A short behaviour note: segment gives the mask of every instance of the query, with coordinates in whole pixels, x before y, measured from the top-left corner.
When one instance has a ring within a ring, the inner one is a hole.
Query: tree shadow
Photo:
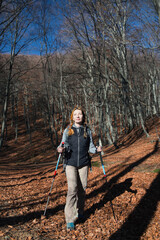
[[[112,240],[126,240],[133,239],[137,240],[140,239],[153,217],[155,212],[156,212],[157,206],[160,199],[159,186],[160,188],[160,173],[159,173],[152,183],[150,187],[147,191],[145,195],[144,195],[139,203],[132,212],[127,219],[120,229],[115,232],[109,239]]]
[[[105,151],[104,157],[110,156],[121,151],[122,147],[123,149],[127,148],[133,144],[139,139],[145,135],[144,131],[142,130],[144,129],[139,129],[138,127],[135,131],[135,129],[130,132],[130,133],[123,135],[120,137],[119,138],[117,142],[117,147],[114,146],[114,145],[110,147],[110,148]]]
[[[106,181],[100,188],[96,189],[86,196],[86,198],[90,198],[95,196],[100,193],[104,192],[105,194],[102,200],[101,200],[97,203],[92,205],[92,207],[86,210],[85,214],[86,216],[84,220],[85,221],[90,215],[94,213],[96,209],[101,209],[109,200],[112,208],[112,200],[123,193],[131,187],[131,180],[129,179],[125,182],[121,184],[118,184],[114,185],[118,180],[118,179],[122,177],[132,170],[133,168],[137,166],[143,162],[148,158],[154,154],[158,151],[158,140],[157,140],[155,145],[153,151],[148,154],[142,158],[135,162],[128,165],[125,169],[115,176],[108,182]],[[136,190],[132,190],[134,191],[135,194],[136,192]],[[112,188],[110,187],[113,186]]]
[[[118,165],[114,166],[107,170],[107,177],[114,174],[119,171],[119,170],[123,168],[123,170],[126,166],[127,165],[127,166],[130,164],[126,164],[129,162],[131,157],[129,157],[125,159],[121,164],[116,164]],[[104,178],[104,175],[103,177],[101,173],[101,178],[99,175],[96,177],[94,177],[94,181],[89,187],[90,188],[91,188],[98,185]],[[87,195],[89,199],[90,198],[94,196],[98,194],[95,193],[99,193],[101,191],[101,187],[97,189],[96,189],[89,194]],[[93,181],[93,179],[91,179],[90,182]],[[105,180],[105,185],[106,183],[106,178]],[[102,189],[104,189],[103,187],[102,185]],[[109,182],[108,185],[109,187]]]
[[[44,147],[40,147],[39,138],[35,137],[35,139],[33,140],[31,145],[23,139],[20,144],[17,145],[13,144],[13,146],[6,146],[1,148],[3,149],[0,149],[0,156],[1,160],[0,162],[1,170],[7,170],[5,169],[16,170],[24,170],[24,172],[27,168],[30,169],[32,165],[32,169],[36,168],[40,168],[42,164],[51,164],[56,161],[58,157],[56,156],[58,155],[55,147],[53,147],[51,143],[44,139],[42,144],[40,145]],[[49,154],[46,153],[49,152]]]
[[[156,152],[157,152],[158,148],[158,140],[156,143],[153,151],[145,156],[139,160],[133,163],[128,166],[116,176],[112,178],[109,182],[105,182],[101,187],[101,188],[95,190],[88,195],[88,199],[89,197],[93,197],[96,195],[101,192],[105,192],[103,199],[99,202],[95,204],[85,212],[87,218],[98,209],[102,208],[108,201],[112,201],[115,197],[120,195],[125,191],[130,191],[136,194],[135,190],[131,190],[131,180],[133,179],[128,179],[122,183],[114,185],[110,191],[108,193],[108,190],[111,185],[116,183],[118,179],[126,174],[133,169],[133,168],[141,163]],[[38,219],[40,219],[43,212],[42,210],[38,211],[30,212],[29,213],[22,215],[16,216],[4,217],[0,218],[0,226],[10,225],[14,225],[20,223],[22,224],[31,220]],[[64,209],[65,204],[59,204],[59,205],[53,208],[48,209],[47,212],[46,217],[47,217],[51,216]],[[148,191],[147,199],[151,200],[149,199],[154,196],[151,195],[156,193],[152,190]],[[156,183],[154,184],[153,189],[157,189],[158,192],[157,186],[158,185],[159,177]],[[155,207],[159,199],[157,195],[156,200],[152,200],[156,203],[154,205]],[[151,211],[150,216],[152,216],[154,212],[153,208],[151,206]],[[140,205],[140,210],[143,206],[139,204],[137,207]],[[148,221],[149,221],[151,217],[147,217]],[[130,218],[128,221],[129,221],[130,224]],[[147,228],[148,222],[146,226]],[[123,233],[123,228],[122,231]]]
[[[91,208],[87,209],[85,212],[85,217],[84,222],[91,214],[95,214],[94,213],[97,209],[101,209],[107,202],[110,202],[112,209],[114,217],[115,217],[114,208],[113,210],[112,200],[117,197],[124,193],[125,191],[130,192],[136,194],[137,192],[137,190],[133,190],[131,189],[132,183],[132,178],[129,178],[124,181],[124,182],[117,184],[115,184],[112,188],[108,190],[108,184],[106,181],[97,191],[97,192],[94,192],[94,194],[89,195],[89,198],[96,194],[97,193],[97,194],[101,192],[105,192],[105,193],[102,200],[101,200],[97,203],[93,204]]]
[[[1,177],[1,175],[7,178],[3,179],[5,178],[0,178],[0,182],[1,181],[9,182],[15,180],[19,180],[19,182],[23,181],[21,180],[23,179],[27,179],[27,181],[25,181],[22,183],[19,183],[7,185],[0,185],[1,188],[11,187],[23,185],[30,183],[34,181],[45,179],[53,178],[53,176],[55,170],[55,166],[51,168],[52,167],[46,166],[45,165],[45,169],[41,167],[41,169],[39,169],[35,172],[36,171],[27,171],[27,168],[25,172],[26,173],[19,173],[16,175],[14,172],[12,177],[10,174],[0,174]],[[60,164],[58,170],[57,175],[61,174],[60,169],[62,169],[62,164]],[[45,175],[49,173],[53,173],[51,176],[47,176]],[[18,175],[18,174],[20,174],[20,178]]]
[[[40,210],[40,211],[29,212],[29,213],[23,215],[15,216],[6,217],[0,218],[0,226],[10,225],[12,226],[18,224],[23,224],[30,221],[31,220],[37,219],[41,219],[42,214],[43,216],[44,211]],[[46,218],[48,218],[48,217],[53,215],[62,210],[63,210],[65,205],[64,204],[60,204],[58,205],[54,208],[47,209]]]
[[[120,170],[126,168],[124,167],[129,166],[129,163],[128,163],[132,157],[133,156],[130,156],[128,157],[122,162],[116,164],[115,166],[111,167],[110,168],[107,172],[107,176],[109,177],[109,176],[113,175]]]
[[[86,196],[87,198],[91,198],[95,196],[99,193],[104,192],[105,192],[107,188],[108,189],[114,184],[122,177],[132,170],[132,169],[140,164],[146,160],[151,156],[157,152],[158,150],[158,142],[159,144],[158,140],[157,140],[155,145],[153,151],[149,153],[145,156],[137,161],[130,164],[124,169],[122,171],[112,178],[111,178],[109,182],[105,182],[100,188],[96,189]],[[125,160],[125,164],[128,160],[128,157],[126,162]]]
[[[140,159],[137,161],[132,163],[117,175],[110,180],[109,182],[111,185],[116,182],[117,182],[117,180],[129,172],[135,167],[139,165],[150,157],[158,151],[159,147],[158,148],[159,141],[157,140],[154,147],[153,151],[152,151],[145,156]]]
[[[21,198],[15,199],[14,200],[14,201],[18,201],[18,200],[20,201],[15,204],[17,205],[5,204],[3,207],[2,202],[0,208],[3,211],[7,211],[17,209],[21,209],[25,207],[32,208],[35,206],[39,205],[46,204],[47,200],[47,198],[46,194],[41,197],[37,196],[37,197],[35,196],[39,194],[38,193],[34,195],[32,195],[30,200],[26,200],[26,201]],[[50,196],[50,202],[51,202],[55,201],[61,197],[66,195],[66,191],[64,189],[63,191],[55,192],[57,193],[53,192]]]
[[[6,211],[24,208],[24,207],[28,207],[29,209],[33,209],[33,207],[44,204],[45,206],[46,204],[48,195],[45,192],[49,193],[50,185],[48,190],[48,186],[47,188],[47,192],[44,188],[45,195],[41,197],[37,197],[35,198],[36,195],[39,195],[39,191],[38,193],[31,196],[30,200],[28,200],[24,201],[22,197],[20,197],[16,199],[14,199],[14,201],[18,201],[16,204],[16,206],[13,202],[13,207],[9,204],[4,204],[4,209],[3,206],[3,201],[1,201],[1,209],[2,211]],[[0,217],[0,226],[20,224],[22,224],[35,219],[40,219],[44,212],[43,210],[38,210],[40,211],[29,212],[25,214],[21,215],[12,216],[4,217]],[[53,208],[48,208],[46,214],[46,218],[55,214],[60,211],[64,209],[65,204],[59,204]],[[52,200],[51,198],[49,202],[54,201],[63,196],[66,195],[66,191],[64,190],[55,193],[55,192],[51,194]],[[21,184],[9,185],[7,185],[7,187],[12,187],[17,186],[24,185],[28,183],[30,183],[35,180],[37,180],[38,179],[34,178],[30,180]],[[45,177],[47,176],[42,176],[39,180],[51,178],[53,179],[53,174],[52,176]],[[49,170],[45,172],[47,173],[51,171],[53,172],[53,170]],[[28,174],[25,178],[29,178]],[[40,174],[44,175],[42,172]],[[36,174],[34,175],[40,175],[38,174],[40,173]],[[6,187],[6,186],[1,186],[2,187]],[[62,168],[62,166],[59,167]],[[6,201],[5,199],[4,202]]]
[[[37,178],[33,178],[29,180],[22,183],[17,184],[16,182],[16,184],[8,185],[0,185],[1,188],[6,188],[13,187],[22,186],[30,183],[34,181],[37,181]],[[44,176],[39,178],[38,180],[49,179],[51,179],[49,178],[53,179],[53,175],[51,176]],[[24,178],[25,179],[26,178],[30,178],[33,176],[25,177],[23,176],[19,178],[20,180]],[[48,170],[47,173],[52,172],[54,173],[55,168],[54,170]],[[45,174],[38,173],[35,175],[39,176],[40,174],[43,175]],[[10,178],[10,180],[13,180],[13,178]],[[15,177],[16,181],[18,178],[16,179]],[[59,174],[58,172],[57,175]]]

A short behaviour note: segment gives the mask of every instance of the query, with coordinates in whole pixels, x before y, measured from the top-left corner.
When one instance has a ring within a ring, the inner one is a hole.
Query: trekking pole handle
[[[100,152],[99,152],[101,163],[104,175],[104,178],[108,177],[106,175],[106,174],[103,161],[102,157],[102,153]],[[97,146],[100,146],[100,143],[99,145],[100,141],[99,139],[99,141],[97,144]]]
[[[59,154],[59,158],[57,162],[57,163],[53,177],[55,178],[55,176],[56,176],[59,163],[62,153]],[[63,142],[62,142],[62,146],[63,148],[65,143]]]

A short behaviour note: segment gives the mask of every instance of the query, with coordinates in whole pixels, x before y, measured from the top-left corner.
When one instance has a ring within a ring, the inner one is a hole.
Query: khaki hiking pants
[[[65,209],[65,214],[66,222],[69,223],[73,222],[73,223],[77,220],[78,216],[78,214],[83,214],[85,199],[85,192],[87,185],[88,170],[88,166],[85,166],[81,168],[79,168],[72,166],[67,165],[66,168],[66,174],[68,186],[68,190],[67,195]]]

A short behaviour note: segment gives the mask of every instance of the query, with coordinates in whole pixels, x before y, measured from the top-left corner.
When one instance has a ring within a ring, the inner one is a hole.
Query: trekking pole
[[[107,176],[105,170],[103,161],[102,157],[102,153],[100,152],[99,152],[101,163],[104,175],[104,177],[107,183]],[[112,210],[113,216],[115,221],[117,222],[114,211],[113,207],[112,200],[108,200],[110,201],[110,205]],[[99,141],[97,145],[100,146],[102,146],[102,143],[100,138],[99,137]]]
[[[102,156],[102,152],[99,152],[101,163],[104,175],[104,177],[106,180],[107,182],[107,178],[105,170],[103,161]],[[98,146],[102,146],[102,143],[100,137],[99,139]]]
[[[60,160],[62,154],[60,153],[58,158],[56,167],[54,172],[53,179],[50,190],[48,197],[48,198],[45,209],[44,213],[44,217],[45,216],[47,209],[47,208],[51,194],[52,189],[53,185],[57,172],[58,167]],[[62,142],[62,148],[64,146],[64,142]]]

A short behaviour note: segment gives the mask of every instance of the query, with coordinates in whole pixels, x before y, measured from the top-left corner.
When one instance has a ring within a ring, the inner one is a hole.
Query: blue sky
[[[58,41],[56,40],[60,27],[63,17],[58,14],[55,4],[53,0],[45,0],[43,1],[36,1],[33,9],[29,9],[24,10],[22,14],[19,15],[17,19],[18,25],[16,51],[19,51],[23,45],[25,46],[20,53],[23,54],[28,54],[30,55],[35,54],[39,55],[44,52],[44,37],[43,30],[45,26],[47,34],[45,35],[45,39],[50,49],[54,51],[58,47]],[[7,30],[4,35],[0,39],[1,40],[0,51],[2,53],[11,53],[11,48],[13,41],[14,43],[14,38],[16,30],[16,22],[14,21]],[[2,13],[0,19],[0,23],[4,21],[8,17],[7,13]],[[5,27],[5,24],[1,25],[0,31]],[[36,16],[35,20],[32,18]]]
[[[44,42],[46,41],[48,46],[47,52],[53,52],[60,47],[61,43],[61,39],[59,39],[58,34],[61,29],[61,25],[64,19],[62,13],[58,11],[56,7],[56,3],[60,4],[64,4],[65,9],[65,1],[42,0],[44,1],[36,1],[35,9],[31,9],[34,10],[30,12],[24,11],[24,15],[25,22],[21,21],[23,16],[20,16],[19,21],[20,19],[19,26],[27,30],[26,31],[22,30],[23,35],[20,41],[18,39],[17,50],[24,44],[27,43],[26,48],[22,49],[21,54],[27,54],[31,55],[33,54],[40,55],[40,51],[43,55],[46,50]],[[146,1],[141,1],[141,5],[138,11],[135,9],[134,13],[136,17],[132,19],[131,25],[133,29],[133,32],[137,33],[137,37],[141,38],[142,44],[146,47],[154,47],[155,42],[153,38],[152,33],[154,27],[152,23],[159,18],[154,14],[154,10],[150,8]],[[0,49],[2,53],[10,53],[11,49],[11,44],[14,34],[13,30],[16,24],[13,24],[10,30],[6,33],[5,37],[4,42]],[[27,27],[28,22],[29,24],[30,19],[34,13],[37,17],[35,22],[31,22],[28,28]],[[43,38],[43,30],[44,25],[47,33]],[[28,42],[31,36],[35,40]],[[157,31],[156,26],[154,31]],[[36,37],[41,34],[41,37]]]

